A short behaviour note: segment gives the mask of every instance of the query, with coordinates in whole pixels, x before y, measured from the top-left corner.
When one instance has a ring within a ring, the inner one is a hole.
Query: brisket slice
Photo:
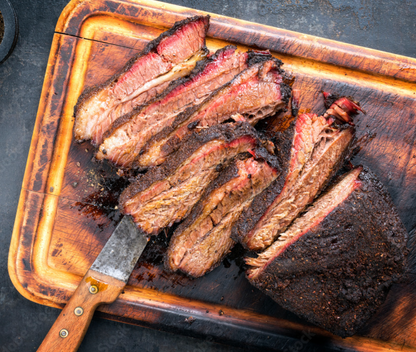
[[[333,333],[343,337],[351,336],[365,324],[385,299],[392,283],[399,279],[406,269],[407,241],[408,236],[388,193],[372,172],[365,168],[358,167],[347,174],[316,201],[312,207],[292,224],[273,244],[256,258],[246,258],[246,262],[252,267],[248,271],[248,280],[285,308],[313,323]]]
[[[161,166],[153,168],[133,182],[122,194],[120,198],[120,209],[125,214],[131,215],[139,228],[150,234],[154,234],[177,221],[181,220],[189,214],[192,208],[199,200],[208,184],[214,180],[225,166],[232,161],[237,154],[249,151],[255,152],[262,149],[256,132],[252,126],[245,122],[240,123],[219,125],[193,134],[183,143],[180,149],[169,158]]]
[[[249,53],[235,53],[236,46],[226,46],[208,58],[199,62],[189,77],[177,79],[160,95],[150,103],[116,120],[105,134],[104,139],[96,155],[97,159],[107,159],[119,167],[129,168],[146,142],[165,127],[171,125],[176,116],[191,106],[199,104],[216,89],[229,81],[248,66]]]
[[[290,98],[291,89],[284,81],[284,73],[280,70],[281,62],[268,55],[261,55],[253,55],[253,64],[228,83],[215,91],[201,104],[189,109],[177,116],[173,123],[165,128],[151,139],[142,150],[135,162],[135,167],[148,167],[160,164],[166,157],[177,149],[184,137],[190,133],[192,129],[200,129],[221,123],[237,112],[244,116],[253,126],[261,119],[273,114],[284,106]]]
[[[363,112],[365,114],[366,112],[354,101],[352,97],[340,97],[339,95],[326,92],[323,92],[324,97],[325,101],[325,106],[327,110],[325,117],[332,116],[342,122],[350,124],[350,125],[354,125],[352,118],[349,114],[344,112],[351,110],[355,110]]]
[[[255,195],[270,184],[278,176],[278,171],[263,160],[256,160],[252,157],[244,160],[238,160],[222,173],[218,179],[212,183],[190,215],[178,228],[172,237],[165,261],[166,268],[172,271],[179,270],[193,277],[199,277],[216,267],[235,244],[230,235],[233,223],[237,220],[243,209],[248,206]]]
[[[351,116],[356,113],[355,102],[350,105],[336,114],[333,109],[329,109],[322,117],[314,114],[302,114],[292,123],[288,130],[276,136],[276,147],[281,160],[281,165],[287,170],[272,185],[255,199],[249,208],[245,210],[233,230],[233,238],[239,241],[247,248],[253,250],[261,250],[270,245],[274,240],[305,208],[314,199],[343,164],[346,157],[349,153],[354,137],[354,128],[346,125],[339,126],[335,121],[335,117],[344,116]]]
[[[132,58],[121,71],[101,85],[86,89],[79,98],[74,110],[75,119],[74,136],[77,141],[81,141],[91,139],[94,145],[100,145],[103,135],[113,121],[130,111],[135,107],[147,102],[165,89],[172,79],[188,75],[194,67],[197,61],[206,55],[205,38],[209,25],[209,16],[197,16],[178,22],[169,30],[163,33],[156,39],[148,43],[144,50]]]

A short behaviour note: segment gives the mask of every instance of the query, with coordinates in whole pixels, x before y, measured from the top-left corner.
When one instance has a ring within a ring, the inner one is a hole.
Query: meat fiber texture
[[[367,322],[385,300],[392,284],[401,278],[406,270],[407,240],[408,236],[388,192],[372,172],[365,168],[359,168],[352,171],[341,180],[339,184],[349,177],[354,176],[353,182],[336,190],[337,184],[315,202],[313,207],[306,213],[295,221],[283,236],[282,245],[277,241],[256,259],[247,259],[247,263],[258,263],[248,271],[250,282],[272,298],[283,307],[312,323],[342,337],[352,336]],[[349,193],[342,195],[347,188]]]
[[[165,227],[170,226],[175,222],[181,220],[189,214],[192,208],[202,195],[205,189],[238,154],[250,152],[261,155],[265,153],[257,133],[251,125],[245,122],[238,122],[214,126],[208,129],[197,131],[186,139],[179,150],[168,158],[165,163],[158,167],[153,168],[133,182],[122,194],[120,198],[120,209],[125,214],[131,215],[139,228],[150,234],[155,234]]]
[[[285,73],[279,68],[282,64],[280,61],[262,53],[258,55],[252,51],[252,61],[249,57],[249,67],[243,71],[229,82],[215,91],[202,103],[185,111],[176,117],[172,124],[168,126],[151,138],[139,154],[133,165],[139,169],[161,164],[167,156],[176,151],[182,140],[195,129],[200,129],[224,122],[232,115],[238,112],[250,123],[254,125],[260,120],[275,113],[286,105],[290,97],[291,89],[285,82]]]
[[[165,260],[165,265],[168,270],[174,271],[179,270],[192,277],[199,277],[214,269],[236,243],[231,239],[231,228],[240,215],[243,209],[248,206],[254,197],[271,183],[278,176],[278,168],[270,165],[275,163],[274,159],[270,164],[262,158],[255,159],[251,157],[243,160],[237,160],[222,173],[208,188],[189,216],[178,228],[172,236]]]
[[[313,200],[342,166],[349,155],[355,132],[353,127],[343,123],[339,125],[335,119],[346,116],[350,118],[358,112],[352,100],[351,105],[340,108],[336,105],[339,111],[337,113],[332,106],[322,117],[314,114],[302,114],[294,121],[286,131],[278,133],[275,137],[276,151],[284,171],[269,188],[263,191],[242,214],[232,231],[234,239],[239,241],[245,247],[251,250],[261,250],[270,245],[277,237]],[[345,97],[338,100],[343,102]]]
[[[74,110],[75,119],[74,136],[77,141],[91,140],[92,144],[98,146],[102,141],[103,136],[113,121],[129,112],[134,108],[147,102],[163,91],[173,79],[188,75],[195,66],[196,62],[205,56],[208,51],[205,46],[205,37],[209,27],[209,16],[197,16],[175,23],[171,29],[163,33],[156,39],[148,43],[145,49],[130,60],[121,71],[112,77],[103,84],[86,89],[79,98]]]
[[[249,59],[252,55],[245,53],[236,52],[237,47],[229,45],[219,50],[208,58],[199,61],[189,77],[176,79],[167,89],[148,104],[144,105],[121,117],[115,121],[104,135],[104,139],[95,157],[100,160],[107,159],[113,164],[119,167],[130,168],[147,141],[165,127],[170,126],[178,115],[191,106],[198,105],[215,90],[232,79],[236,75],[248,67]]]

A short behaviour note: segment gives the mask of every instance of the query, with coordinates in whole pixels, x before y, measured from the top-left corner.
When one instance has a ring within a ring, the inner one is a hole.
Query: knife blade
[[[63,351],[68,352],[77,351],[87,330],[96,309],[100,304],[108,304],[114,302],[123,290],[134,268],[137,261],[145,248],[148,241],[148,236],[137,228],[130,216],[125,216],[120,222],[75,291],[73,295],[60,314],[40,346],[37,352]]]

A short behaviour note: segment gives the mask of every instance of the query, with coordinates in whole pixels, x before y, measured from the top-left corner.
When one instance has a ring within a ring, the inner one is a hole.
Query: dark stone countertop
[[[11,283],[7,270],[7,260],[10,240],[28,152],[56,21],[68,1],[64,0],[45,0],[41,1],[11,0],[17,14],[20,32],[17,45],[11,56],[0,67],[0,148],[4,153],[0,162],[1,203],[0,218],[0,351],[35,351],[58,315],[60,310],[45,307],[31,302],[20,296]],[[168,2],[269,25],[399,54],[416,58],[416,0],[382,0],[375,2],[360,0],[258,0],[170,0]],[[153,351],[242,351],[242,349],[218,344],[214,341],[197,339],[139,327],[116,323],[96,318],[92,323],[79,351]]]

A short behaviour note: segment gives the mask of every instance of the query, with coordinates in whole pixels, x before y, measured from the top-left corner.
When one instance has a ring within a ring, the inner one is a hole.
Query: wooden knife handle
[[[38,350],[38,352],[55,352],[53,351],[68,352],[77,351],[89,326],[95,310],[101,304],[114,302],[125,286],[124,282],[118,280],[90,269],[85,276],[69,301],[51,328]]]

